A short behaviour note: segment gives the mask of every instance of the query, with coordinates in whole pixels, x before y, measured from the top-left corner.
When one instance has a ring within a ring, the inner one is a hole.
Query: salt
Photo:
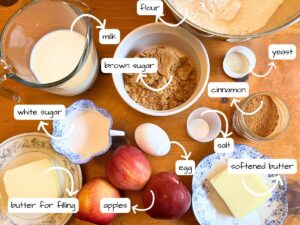
[[[201,119],[195,119],[191,121],[189,125],[190,127],[190,131],[192,138],[197,139],[195,140],[200,140],[208,136],[210,129],[208,124],[205,120]]]

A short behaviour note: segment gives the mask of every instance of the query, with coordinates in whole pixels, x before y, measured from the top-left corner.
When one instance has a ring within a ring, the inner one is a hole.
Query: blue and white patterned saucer
[[[286,178],[282,176],[283,186],[277,186],[273,192],[273,196],[268,201],[262,205],[255,211],[243,219],[239,220],[232,216],[228,208],[210,184],[209,184],[208,179],[212,177],[225,167],[229,159],[234,158],[238,159],[245,158],[257,159],[258,158],[268,158],[267,156],[263,155],[251,147],[244,145],[235,145],[235,152],[228,154],[213,154],[203,159],[197,166],[192,185],[193,191],[193,197],[192,202],[194,214],[201,225],[282,225],[287,217],[288,211],[287,186]],[[268,187],[272,187],[274,184],[271,178],[276,175],[265,175],[264,178]],[[241,201],[241,205],[248,203]]]

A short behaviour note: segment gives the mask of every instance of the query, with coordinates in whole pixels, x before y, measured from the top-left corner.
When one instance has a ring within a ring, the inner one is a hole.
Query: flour
[[[284,1],[285,0],[173,0],[175,8],[184,15],[188,8],[188,19],[197,25],[208,30],[219,33],[237,35],[244,35],[261,29],[268,21]]]

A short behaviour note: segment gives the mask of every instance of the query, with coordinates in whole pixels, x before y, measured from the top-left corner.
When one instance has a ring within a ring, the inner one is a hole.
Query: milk
[[[43,84],[55,82],[67,77],[76,67],[82,56],[85,49],[86,38],[78,32],[70,32],[70,30],[55,30],[43,36],[35,45],[32,50],[30,58],[30,66],[33,73],[38,81]],[[70,79],[61,85],[53,88],[46,89],[46,91],[57,94],[67,96],[72,96],[77,95],[87,90],[94,82],[96,78],[98,70],[98,59],[94,45],[93,45],[85,63],[75,75],[75,76]]]

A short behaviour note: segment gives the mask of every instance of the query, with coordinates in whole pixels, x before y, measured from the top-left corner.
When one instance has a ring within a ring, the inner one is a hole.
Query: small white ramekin
[[[119,45],[115,53],[114,58],[128,58],[133,57],[147,48],[158,46],[167,46],[179,51],[186,55],[196,67],[198,78],[198,83],[194,94],[183,104],[173,109],[159,111],[148,109],[138,104],[133,100],[131,98],[126,91],[124,86],[123,75],[122,73],[113,73],[112,75],[115,86],[122,99],[131,107],[142,113],[153,116],[167,116],[176,114],[185,110],[195,103],[200,98],[206,87],[209,79],[210,69],[209,57],[205,48],[199,39],[184,29],[180,27],[175,28],[169,27],[161,23],[151,23],[138,28],[133,31],[126,36]]]
[[[256,65],[256,57],[253,51],[250,49],[246,47],[242,46],[237,46],[232,48],[227,52],[227,53],[224,59],[223,64],[223,68],[225,73],[230,77],[236,79],[242,78],[249,74],[249,73],[253,71]],[[249,68],[247,72],[240,74],[239,74],[235,72],[230,69],[227,63],[228,56],[233,52],[237,52],[242,54],[247,57],[247,58],[249,61]]]
[[[189,115],[187,122],[187,130],[190,137],[195,140],[199,142],[203,142],[203,143],[212,141],[217,138],[221,131],[222,124],[221,120],[219,116],[216,112],[210,112],[204,115],[201,115],[206,111],[211,110],[211,109],[203,107],[195,110]],[[195,139],[190,128],[190,122],[196,119],[201,119],[205,120],[208,124],[210,129],[208,134],[206,137],[199,139]]]

